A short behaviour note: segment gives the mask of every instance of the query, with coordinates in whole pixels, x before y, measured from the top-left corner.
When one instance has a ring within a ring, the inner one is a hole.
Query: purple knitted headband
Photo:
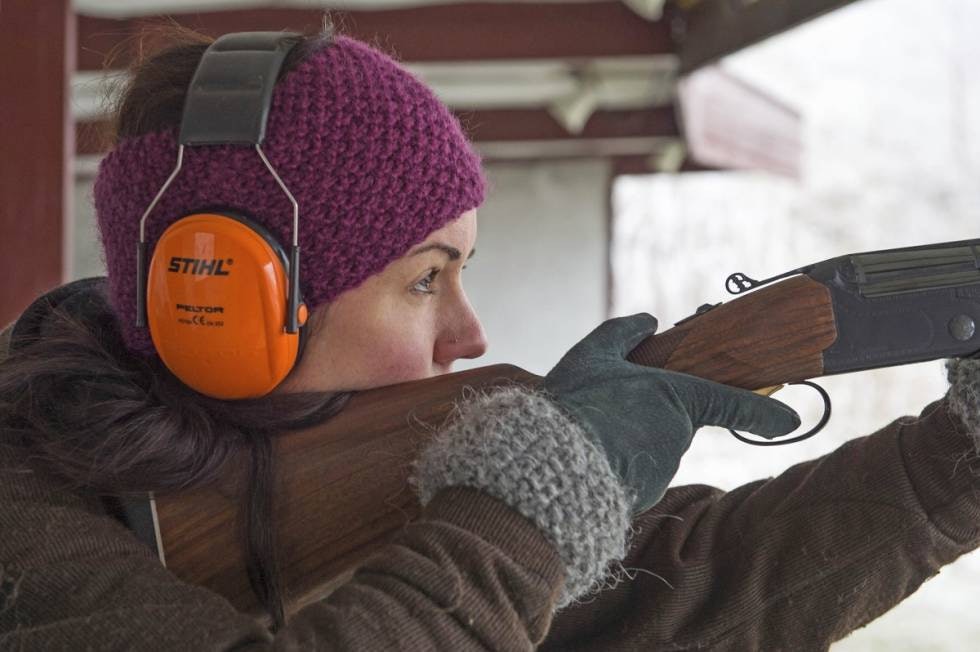
[[[268,119],[263,150],[300,206],[301,288],[311,311],[379,272],[433,232],[482,203],[486,187],[479,158],[463,134],[457,120],[426,86],[386,55],[349,37],[337,37],[334,43],[318,51],[285,76],[276,87]],[[124,140],[102,160],[94,189],[95,206],[106,260],[111,304],[118,316],[128,349],[149,355],[155,352],[148,330],[135,329],[136,251],[139,219],[176,164],[176,127]],[[292,207],[252,147],[207,146],[186,148],[182,169],[147,220],[147,239],[152,248],[166,227],[191,210],[221,206],[240,211],[260,221],[285,246],[291,239]]]

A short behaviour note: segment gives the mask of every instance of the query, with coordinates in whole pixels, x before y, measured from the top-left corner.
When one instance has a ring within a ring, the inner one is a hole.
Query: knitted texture
[[[977,452],[980,453],[980,359],[969,359],[951,358],[946,361],[947,377],[951,386],[948,394],[949,410],[958,416],[974,439]]]
[[[478,395],[458,404],[455,417],[424,450],[417,461],[412,480],[424,506],[440,488],[455,486],[476,487],[509,505],[538,526],[555,545],[566,568],[566,582],[557,607],[561,607],[601,586],[608,574],[608,564],[625,556],[630,519],[629,503],[625,491],[602,452],[587,437],[582,428],[567,418],[546,397],[521,388],[509,387]]]
[[[298,202],[300,211],[299,244],[302,254],[300,288],[311,311],[375,274],[439,228],[482,203],[486,189],[479,158],[464,135],[457,120],[424,84],[386,55],[352,38],[337,37],[332,44],[317,51],[281,79],[274,92],[262,149]],[[136,257],[140,218],[177,164],[177,127],[124,140],[102,160],[93,191],[109,282],[109,301],[120,318],[128,349],[148,355],[154,351],[148,331],[135,329]],[[252,147],[228,146],[186,147],[182,169],[147,220],[147,239],[152,247],[170,223],[192,210],[221,207],[243,212],[267,227],[283,246],[291,242],[293,208]]]

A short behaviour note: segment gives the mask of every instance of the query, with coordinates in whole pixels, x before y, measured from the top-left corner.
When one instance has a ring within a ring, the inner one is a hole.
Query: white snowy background
[[[614,315],[648,311],[658,316],[664,330],[703,303],[731,299],[722,286],[727,275],[737,270],[759,279],[806,264],[847,253],[951,240],[980,237],[980,33],[980,0],[863,0],[725,60],[723,66],[801,111],[804,122],[803,176],[797,181],[749,172],[620,177],[614,190]],[[753,448],[738,442],[722,429],[704,428],[684,462],[674,484],[706,483],[729,489],[753,479],[775,475],[792,464],[829,452],[848,439],[871,432],[902,415],[915,415],[948,387],[941,361],[821,379],[835,404],[829,426],[813,440],[782,448]],[[980,649],[980,552],[961,558],[891,612],[832,647],[835,652],[880,650],[953,651]],[[806,425],[815,423],[823,406],[813,389],[793,387],[775,395],[798,408]]]

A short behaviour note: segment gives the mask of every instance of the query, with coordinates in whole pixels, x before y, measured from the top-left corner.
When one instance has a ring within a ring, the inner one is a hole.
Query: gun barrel
[[[867,297],[881,297],[925,290],[960,287],[980,284],[980,239],[854,254],[827,261],[837,265],[840,282],[855,284],[860,295]]]

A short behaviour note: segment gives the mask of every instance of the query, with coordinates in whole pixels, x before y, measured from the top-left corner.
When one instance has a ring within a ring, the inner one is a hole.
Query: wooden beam
[[[474,142],[489,141],[531,141],[555,139],[588,139],[658,137],[671,137],[680,134],[672,106],[650,109],[628,110],[597,110],[590,118],[581,134],[572,137],[546,110],[537,109],[467,111],[459,112],[460,121],[468,135]]]
[[[580,135],[570,135],[545,109],[493,110],[461,111],[457,112],[465,132],[474,142],[528,142],[576,140],[581,141],[615,139],[677,137],[680,133],[673,107],[662,107],[650,109],[628,110],[600,110],[593,114]],[[108,123],[104,121],[77,122],[76,155],[99,155],[108,149]]]
[[[76,51],[74,18],[71,13],[69,0],[3,0],[0,6],[0,76],[7,92],[16,92],[15,96],[0,102],[0,152],[5,159],[0,166],[0,259],[0,328],[17,317],[36,296],[61,283],[69,270],[64,251],[69,242],[65,235],[71,216],[73,132],[69,106],[69,86]]]
[[[125,68],[132,60],[137,47],[133,37],[139,27],[137,21],[129,20],[119,20],[78,15],[76,19],[77,31],[77,45],[76,64],[78,70],[95,70]],[[108,61],[111,55],[115,61]]]
[[[453,61],[645,55],[670,53],[675,50],[666,21],[650,22],[640,17],[618,0],[593,1],[578,3],[463,3],[374,11],[333,11],[329,13],[339,31],[374,44],[404,61]],[[320,10],[268,8],[173,15],[169,17],[118,20],[79,16],[79,70],[101,70],[106,53],[118,47],[120,56],[115,67],[126,67],[137,46],[132,37],[144,26],[165,23],[174,23],[214,36],[228,32],[254,30],[315,30],[321,25],[324,13]]]
[[[754,0],[750,2],[726,0],[687,0],[677,3],[671,13],[670,20],[675,29],[682,73],[689,72],[812,19],[850,4],[856,0]]]

